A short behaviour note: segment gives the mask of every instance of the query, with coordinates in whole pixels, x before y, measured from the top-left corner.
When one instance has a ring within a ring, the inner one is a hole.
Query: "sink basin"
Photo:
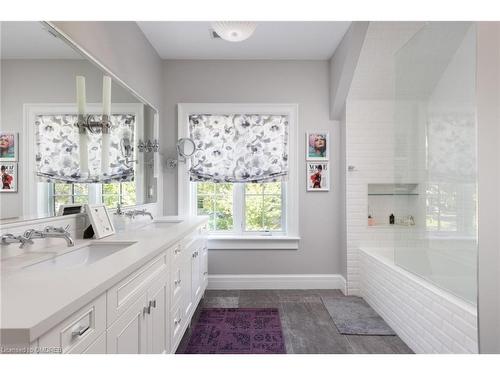
[[[176,216],[162,216],[164,217],[159,217],[154,219],[153,222],[154,223],[180,223],[184,221],[184,218]]]
[[[24,267],[26,270],[44,270],[65,269],[81,267],[89,265],[112,254],[122,250],[136,243],[137,242],[115,242],[113,243],[92,243],[40,262]]]

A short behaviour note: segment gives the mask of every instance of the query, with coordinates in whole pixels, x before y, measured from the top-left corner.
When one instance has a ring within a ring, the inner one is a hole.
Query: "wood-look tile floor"
[[[380,354],[409,354],[414,352],[397,336],[343,335],[339,333],[321,299],[322,296],[344,296],[339,290],[207,290],[193,317],[192,326],[196,323],[201,308],[208,307],[228,308],[243,307],[274,307],[279,309],[287,352],[289,354]],[[178,352],[182,352],[189,340],[192,331],[188,328],[179,346]]]

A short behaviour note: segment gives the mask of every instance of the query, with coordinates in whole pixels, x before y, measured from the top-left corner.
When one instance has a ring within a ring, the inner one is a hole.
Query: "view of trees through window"
[[[280,231],[282,228],[282,203],[281,182],[273,183],[245,184],[245,227],[247,231]]]
[[[53,183],[53,196],[54,212],[56,215],[59,210],[59,207],[64,204],[82,204],[89,203],[89,188],[88,184],[75,184],[57,183]]]
[[[100,184],[80,184],[54,183],[52,187],[52,205],[55,215],[59,211],[59,207],[64,204],[80,204],[100,202],[111,208],[116,207],[118,203],[124,206],[136,205],[136,189],[135,182],[131,182]],[[90,197],[97,197],[93,199]]]
[[[428,231],[437,232],[456,232],[468,236],[474,236],[477,226],[476,201],[475,184],[432,183],[427,186],[426,197],[426,206],[427,210],[426,217],[426,227]]]
[[[108,207],[115,207],[119,204],[124,206],[135,205],[136,203],[136,193],[135,182],[124,182],[122,183],[110,183],[101,185],[101,189],[102,202]]]
[[[242,231],[260,232],[265,231],[282,231],[282,182],[237,184],[225,183],[199,182],[196,186],[197,215],[209,215],[209,229],[214,232],[238,232],[240,227]]]
[[[229,231],[233,229],[233,184],[229,183],[218,183],[202,182],[197,184],[197,209],[198,215],[209,215],[209,227],[210,231]]]

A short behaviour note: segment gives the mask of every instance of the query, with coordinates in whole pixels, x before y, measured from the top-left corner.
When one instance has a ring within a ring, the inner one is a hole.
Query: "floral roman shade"
[[[427,157],[428,169],[430,176],[433,181],[453,182],[457,183],[464,182],[472,182],[476,181],[476,153],[475,142],[470,141],[476,139],[475,130],[475,113],[440,113],[438,114],[431,114],[428,119],[427,130]]]
[[[287,115],[231,114],[191,114],[189,118],[189,133],[195,144],[196,149],[192,158],[189,172],[191,181],[234,182],[261,182],[281,180],[288,175],[288,131],[289,121]]]
[[[132,181],[134,177],[134,155],[125,155],[123,146],[125,139],[130,145],[134,145],[135,115],[131,114],[111,114],[110,157],[110,169],[111,175],[104,177],[99,175],[101,159],[101,134],[88,134],[88,144],[89,166],[90,176],[88,180],[82,180],[79,176],[79,146],[78,131],[74,125],[77,120],[77,114],[58,114],[56,115],[37,115],[35,118],[36,174],[42,182],[84,182],[88,183],[97,182],[119,182]]]

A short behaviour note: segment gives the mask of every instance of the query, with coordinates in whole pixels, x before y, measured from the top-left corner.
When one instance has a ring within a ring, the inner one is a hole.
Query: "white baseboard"
[[[338,274],[278,274],[274,275],[258,274],[244,274],[240,275],[208,275],[208,285],[207,289],[218,290],[243,289],[339,289],[346,295],[346,280],[342,275]]]

